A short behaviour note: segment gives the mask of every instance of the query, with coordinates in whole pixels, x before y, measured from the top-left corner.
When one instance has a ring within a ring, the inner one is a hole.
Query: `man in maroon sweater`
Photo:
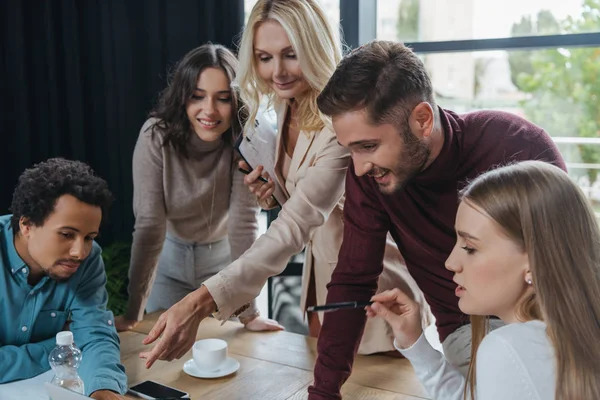
[[[317,101],[320,110],[331,117],[339,143],[351,150],[353,162],[346,175],[346,198],[344,210],[344,238],[337,265],[328,287],[327,302],[368,301],[375,293],[382,264],[387,231],[391,233],[405,259],[408,268],[430,304],[447,358],[457,366],[468,364],[470,353],[470,331],[467,316],[459,311],[452,274],[443,266],[456,241],[454,225],[458,202],[458,190],[477,175],[492,168],[519,160],[545,160],[565,169],[564,161],[549,136],[539,127],[515,115],[494,111],[479,111],[461,115],[436,106],[431,83],[423,64],[411,50],[399,43],[375,41],[355,50],[342,61]],[[318,357],[314,372],[315,382],[309,389],[309,399],[340,399],[340,388],[349,376],[366,320],[364,309],[327,312],[318,340]]]

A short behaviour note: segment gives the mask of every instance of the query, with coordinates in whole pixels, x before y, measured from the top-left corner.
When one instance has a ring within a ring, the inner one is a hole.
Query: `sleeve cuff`
[[[422,345],[422,339],[426,339],[424,333],[425,332],[422,332],[418,339],[412,345],[407,348],[401,348],[398,344],[396,340],[397,339],[394,339],[393,344],[396,350],[397,350],[402,353],[410,351],[412,349],[417,346]]]
[[[127,392],[126,381],[125,377],[125,382],[121,383],[115,379],[104,378],[100,378],[96,379],[90,384],[84,382],[85,389],[88,396],[97,391],[102,390],[109,390],[119,394],[123,395]]]
[[[253,300],[249,305],[249,307],[245,310],[239,314],[240,321],[245,320],[252,319],[261,315],[256,305],[256,300]]]
[[[226,321],[233,315],[236,309],[232,307],[225,289],[225,283],[220,274],[216,274],[202,283],[207,289],[212,297],[218,309],[213,313],[214,317],[220,321]]]
[[[403,356],[409,360],[415,369],[420,365],[426,366],[431,365],[439,360],[443,356],[440,352],[433,348],[426,338],[424,333],[422,333],[418,340],[411,346],[405,349],[400,348],[394,339],[394,346]]]

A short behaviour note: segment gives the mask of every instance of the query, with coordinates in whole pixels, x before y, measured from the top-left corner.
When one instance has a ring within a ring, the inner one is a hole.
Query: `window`
[[[485,0],[377,0],[377,39],[405,41],[419,54],[430,74],[438,102],[441,106],[460,112],[482,109],[497,109],[518,114],[543,127],[554,139],[567,163],[569,173],[588,195],[597,211],[600,212],[600,181],[597,176],[600,166],[600,82],[597,78],[600,74],[600,2],[589,0],[507,0],[498,3]]]
[[[597,103],[600,98],[600,84],[594,77],[600,76],[600,46],[568,49],[542,49],[523,51],[497,51],[425,54],[421,57],[430,74],[439,105],[460,113],[480,109],[497,109],[517,114],[543,127],[555,140],[564,157],[571,175],[588,193],[592,199],[600,205],[600,180],[596,179],[600,164],[600,108]]]
[[[599,25],[571,24],[568,20],[580,18],[583,12],[589,12],[591,17],[598,17],[597,2],[588,1],[586,6],[582,0],[506,0],[500,1],[478,0],[377,0],[377,39],[396,40],[406,42],[501,38],[506,37],[550,35],[576,33],[599,32]]]

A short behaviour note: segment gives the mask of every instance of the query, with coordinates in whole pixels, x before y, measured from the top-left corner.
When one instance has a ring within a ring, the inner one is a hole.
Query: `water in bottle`
[[[61,331],[56,336],[56,346],[51,352],[49,356],[49,363],[54,372],[54,376],[51,383],[55,385],[60,386],[78,393],[84,394],[84,384],[78,374],[78,368],[80,365],[82,357],[82,353],[75,345],[73,341],[73,334],[69,331]]]

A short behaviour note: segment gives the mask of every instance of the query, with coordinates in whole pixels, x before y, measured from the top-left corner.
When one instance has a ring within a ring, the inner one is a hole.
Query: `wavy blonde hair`
[[[532,276],[533,289],[526,292],[517,304],[517,316],[521,321],[544,320],[547,326],[547,334],[554,348],[556,367],[555,400],[600,399],[600,269],[600,232],[594,211],[583,193],[564,171],[550,164],[538,161],[526,161],[488,172],[475,179],[461,194],[461,200],[479,207],[497,223],[508,236],[527,253]],[[469,389],[473,400],[476,386],[475,370],[477,349],[488,330],[486,317],[472,315],[472,358],[463,397],[467,400]]]
[[[316,99],[333,74],[338,63],[341,59],[341,43],[328,21],[324,12],[315,0],[258,0],[251,12],[239,45],[239,65],[237,82],[242,100],[249,115],[244,127],[244,132],[250,127],[257,115],[262,96],[267,96],[268,106],[278,106],[281,101],[257,73],[257,62],[254,53],[254,40],[255,32],[261,24],[268,20],[276,21],[283,27],[298,58],[302,73],[310,88],[301,98],[296,98],[298,129],[306,131],[319,131],[326,125],[330,125],[330,119],[319,111]]]

